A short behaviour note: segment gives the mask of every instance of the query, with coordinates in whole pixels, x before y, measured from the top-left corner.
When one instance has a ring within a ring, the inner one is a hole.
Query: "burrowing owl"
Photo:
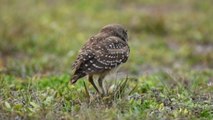
[[[105,26],[101,29],[99,33],[91,37],[86,44],[82,47],[76,60],[73,64],[74,73],[71,79],[71,83],[73,84],[79,79],[87,75],[88,75],[90,84],[91,83],[98,93],[106,94],[103,85],[103,80],[106,75],[112,70],[117,67],[121,64],[126,62],[129,56],[130,50],[127,42],[128,40],[127,30],[122,26],[118,24],[110,24]],[[100,92],[98,88],[95,84],[93,80],[93,75],[97,75],[99,76],[98,81],[99,87],[101,88],[102,92]]]

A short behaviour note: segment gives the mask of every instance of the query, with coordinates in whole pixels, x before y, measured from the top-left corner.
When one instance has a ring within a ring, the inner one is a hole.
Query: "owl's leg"
[[[100,95],[100,92],[94,82],[93,77],[92,75],[89,75],[89,81],[93,86]]]
[[[103,92],[100,94],[105,95],[107,94],[103,85],[103,81],[105,77],[105,75],[100,75],[98,81],[98,83],[102,91]]]

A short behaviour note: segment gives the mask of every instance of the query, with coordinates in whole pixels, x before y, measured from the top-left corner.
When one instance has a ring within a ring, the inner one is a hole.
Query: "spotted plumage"
[[[76,60],[73,64],[74,73],[71,79],[71,83],[74,83],[79,79],[87,75],[89,76],[89,80],[96,90],[100,93],[100,92],[95,84],[93,80],[93,75],[99,75],[98,83],[102,90],[102,93],[105,94],[105,93],[102,82],[107,73],[121,64],[126,62],[128,59],[130,50],[128,45],[127,43],[128,39],[127,32],[121,25],[117,24],[109,24],[111,25],[104,26],[99,33],[91,37],[86,44],[82,47]]]

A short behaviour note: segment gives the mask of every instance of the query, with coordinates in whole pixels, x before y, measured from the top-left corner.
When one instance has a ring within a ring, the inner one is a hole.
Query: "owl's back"
[[[121,64],[126,62],[129,56],[129,54],[130,50],[128,45],[127,42],[126,42],[120,38],[115,36],[107,36],[99,34],[98,35],[91,37],[88,42],[84,45],[80,51],[78,56],[76,60],[73,65],[73,69],[75,70],[74,75],[78,76],[77,80],[78,79],[85,76],[85,75],[96,74],[100,74],[104,72],[109,71],[115,68]]]

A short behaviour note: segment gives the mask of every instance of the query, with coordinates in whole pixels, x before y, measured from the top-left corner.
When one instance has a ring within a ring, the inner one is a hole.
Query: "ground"
[[[0,101],[0,119],[69,119],[145,119],[213,119],[213,33],[213,12],[211,0],[200,1],[196,0],[163,0],[159,1],[149,0],[135,0],[134,2],[129,0],[119,1],[110,0],[106,1],[93,0],[89,1],[83,0],[62,0],[58,1],[54,0],[39,0],[35,1],[31,0],[27,1],[21,0],[1,0],[0,3]],[[98,32],[101,27],[110,23],[119,23],[124,25],[128,29],[129,39],[129,43],[131,50],[130,59],[119,70],[108,77],[106,83],[109,90],[109,96],[103,97],[98,96],[93,88],[85,78],[80,79],[75,85],[71,85],[69,81],[71,70],[71,66],[80,48],[86,41],[91,36]]]

